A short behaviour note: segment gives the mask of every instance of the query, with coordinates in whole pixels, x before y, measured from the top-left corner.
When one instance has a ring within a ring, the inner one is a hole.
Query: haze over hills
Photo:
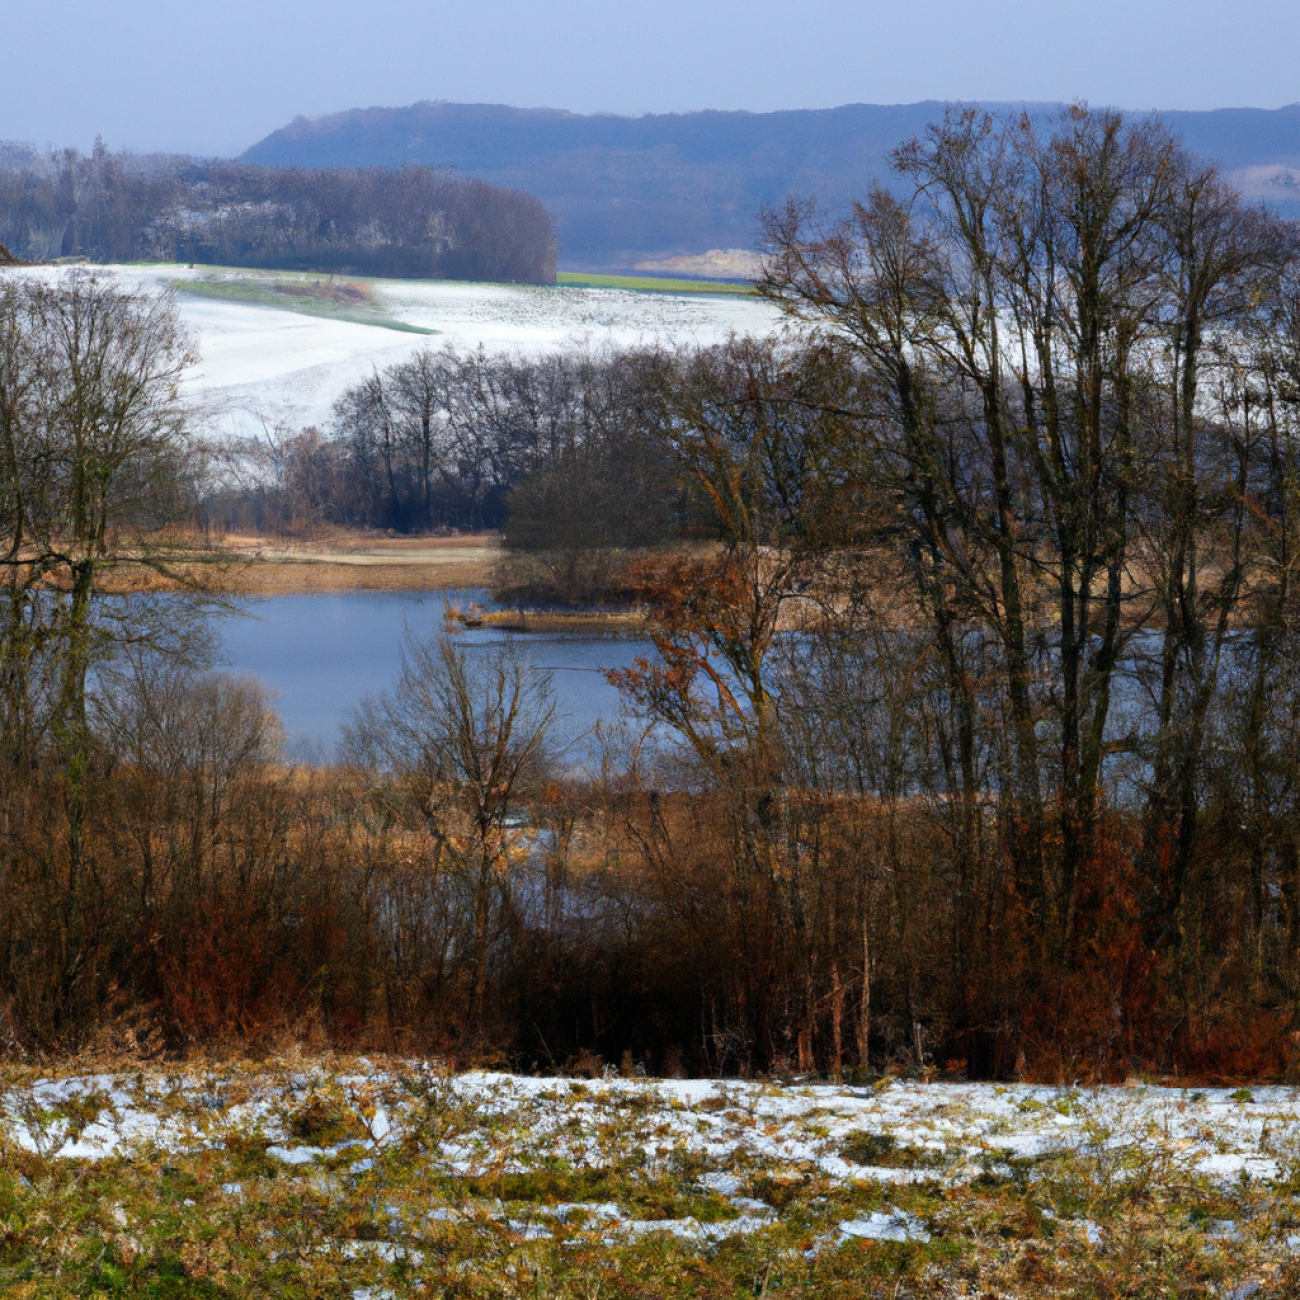
[[[630,117],[491,105],[424,102],[407,107],[359,109],[310,119],[301,116],[244,152],[243,162],[314,167],[415,163],[449,166],[481,179],[534,194],[555,214],[561,268],[614,269],[639,267],[721,274],[740,272],[744,259],[703,258],[711,250],[744,250],[754,246],[759,208],[793,194],[814,195],[833,211],[888,174],[887,152],[943,114],[941,101],[903,105],[852,104],[833,109],[759,113],[710,111]],[[1276,110],[1171,111],[1160,114],[1194,152],[1217,162],[1249,197],[1267,201],[1286,216],[1300,216],[1300,103]],[[1035,116],[1058,112],[1061,105],[1033,105]],[[991,111],[1019,111],[1022,105],[986,104]]]

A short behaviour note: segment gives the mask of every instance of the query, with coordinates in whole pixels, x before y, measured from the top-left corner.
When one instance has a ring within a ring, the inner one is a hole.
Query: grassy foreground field
[[[0,1090],[0,1294],[10,1297],[134,1296],[163,1297],[597,1297],[1284,1296],[1300,1291],[1300,1097],[1291,1089],[1181,1091],[1141,1086],[1092,1090],[893,1081],[860,1086],[449,1074],[419,1062],[296,1058],[271,1064],[134,1070],[67,1077],[10,1069]]]

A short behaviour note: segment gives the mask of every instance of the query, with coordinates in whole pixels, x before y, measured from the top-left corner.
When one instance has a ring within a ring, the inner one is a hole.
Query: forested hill
[[[533,196],[425,165],[350,167],[266,167],[216,160],[109,153],[101,144],[87,157],[70,150],[51,154],[0,142],[0,241],[17,257],[36,261],[80,255],[95,261],[165,260],[404,277],[554,283],[556,238],[549,214]]]
[[[885,177],[887,151],[942,116],[943,104],[931,101],[894,107],[860,104],[831,109],[766,113],[708,112],[646,116],[582,115],[556,110],[424,102],[405,108],[371,108],[294,121],[247,150],[243,162],[320,167],[416,162],[445,166],[536,195],[556,216],[561,266],[631,266],[648,257],[753,246],[759,206],[796,193],[815,195],[833,209],[865,191],[873,177]],[[1193,151],[1219,162],[1248,197],[1265,198],[1286,215],[1300,216],[1300,104],[1277,110],[1242,109],[1161,114]],[[1060,106],[1040,105],[1033,110],[1046,116]],[[1020,106],[989,104],[994,112]]]

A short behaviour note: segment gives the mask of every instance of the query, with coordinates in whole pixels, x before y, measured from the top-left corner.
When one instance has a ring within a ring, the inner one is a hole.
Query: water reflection
[[[333,757],[341,724],[361,698],[392,686],[399,670],[401,642],[406,629],[423,638],[443,629],[446,605],[478,603],[486,609],[496,608],[482,589],[428,593],[357,592],[269,597],[247,606],[247,616],[226,621],[222,629],[226,666],[232,672],[253,674],[275,690],[293,758],[318,762]],[[594,760],[593,746],[585,737],[598,722],[616,723],[622,710],[619,694],[602,676],[605,669],[630,666],[634,657],[652,651],[646,639],[566,633],[510,633],[487,628],[457,632],[466,648],[511,640],[540,668],[550,672],[558,705],[556,740],[574,746],[573,759],[581,765]]]

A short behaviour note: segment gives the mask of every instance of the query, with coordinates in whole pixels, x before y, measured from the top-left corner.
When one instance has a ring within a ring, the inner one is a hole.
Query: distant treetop
[[[90,157],[72,151],[44,154],[20,146],[0,145],[0,241],[14,258],[38,261],[79,256],[94,261],[160,260],[385,276],[540,283],[555,282],[556,248],[551,217],[531,195],[424,165],[325,168],[275,167],[177,157],[110,154],[99,141]]]
[[[817,195],[826,207],[847,209],[851,198],[866,196],[873,181],[890,183],[888,153],[943,115],[941,102],[900,105],[856,104],[827,109],[759,113],[711,111],[631,117],[488,105],[424,102],[401,108],[365,108],[314,118],[300,117],[251,147],[241,160],[266,165],[319,167],[418,164],[445,166],[536,195],[555,215],[562,265],[586,270],[630,268],[657,256],[753,247],[759,235],[757,214],[765,204],[781,204],[790,194]],[[1236,109],[1207,112],[1167,112],[1159,115],[1193,153],[1214,160],[1248,198],[1266,200],[1285,216],[1300,216],[1300,104],[1276,110]],[[991,103],[979,106],[1001,116],[1027,107],[1036,120],[1046,121],[1061,110],[1061,104],[1021,105]]]

